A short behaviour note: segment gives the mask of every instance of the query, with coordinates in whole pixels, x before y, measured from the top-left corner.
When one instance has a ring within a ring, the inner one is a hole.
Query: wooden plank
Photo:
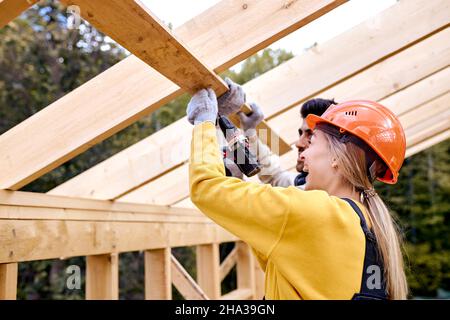
[[[205,292],[200,287],[192,278],[189,274],[172,254],[171,259],[171,264],[172,280],[174,285],[177,289],[183,296],[187,300],[209,300],[209,299]]]
[[[88,0],[61,0],[67,5],[76,5],[80,7],[81,16],[98,29],[109,36],[136,56],[182,88],[192,94],[203,88],[210,87],[219,95],[225,93],[227,89],[226,83],[205,65],[161,22],[156,17],[141,1],[129,0],[94,1]]]
[[[185,198],[184,199],[177,202],[172,205],[171,206],[171,207],[184,208],[196,208],[196,207],[192,202],[189,197]],[[289,154],[291,153],[286,153]]]
[[[224,279],[236,264],[237,260],[237,247],[235,247],[227,256],[221,264],[220,267],[220,281],[223,281]]]
[[[406,131],[407,137],[407,147],[411,147],[432,137],[450,128],[450,108],[445,113],[435,116],[420,123],[411,128]],[[450,106],[448,103],[447,106]]]
[[[450,138],[450,129],[448,129],[432,137],[413,146],[408,148],[406,152],[406,157],[409,157],[414,155],[428,148],[445,140]]]
[[[257,262],[255,261],[254,266],[255,264],[255,298],[256,300],[260,300],[264,297],[265,293],[265,274]],[[253,256],[253,259],[255,259],[255,256]]]
[[[21,14],[22,12],[26,10],[33,5],[39,1],[37,0],[4,0],[0,2],[0,29],[6,25],[11,21]]]
[[[393,110],[395,110],[396,115],[400,117],[410,111],[412,107],[423,104],[431,100],[435,97],[445,94],[450,90],[450,67],[446,67],[418,81],[412,85],[405,88],[397,92],[393,95],[382,100],[384,104]],[[449,56],[447,63],[450,64],[450,58]],[[447,49],[450,53],[450,44]],[[450,36],[450,29],[449,31],[449,38]]]
[[[118,282],[119,278],[118,267],[118,254],[114,254],[95,255],[86,257],[86,300],[118,300]]]
[[[420,0],[399,1],[370,19],[326,42],[312,48],[303,54],[301,59],[292,59],[281,65],[277,71],[271,70],[246,84],[246,92],[251,99],[261,104],[266,118],[269,119],[298,104],[303,100],[308,98],[387,58],[435,32],[448,26],[450,19],[450,2],[443,0],[432,1]],[[282,76],[288,74],[288,79]],[[446,10],[445,14],[439,10]]]
[[[245,243],[241,241],[236,242],[237,252],[237,289],[249,289],[251,292],[250,300],[255,297],[255,271],[254,260],[253,255],[249,246]]]
[[[252,299],[252,291],[249,289],[236,289],[224,295],[219,299],[222,300],[247,300]]]
[[[131,56],[86,83],[0,136],[0,149],[9,151],[0,155],[0,167],[5,168],[4,173],[0,178],[0,189],[18,189],[148,114],[184,92],[178,87],[135,56]],[[216,72],[220,72],[286,35],[326,13],[345,1],[307,0],[297,1],[286,7],[285,0],[248,1],[245,10],[240,2],[231,0],[221,2],[173,32],[184,42],[189,44],[193,52],[208,66]],[[150,180],[140,167],[132,170],[118,185],[124,185],[124,192]],[[93,192],[100,189],[95,188],[94,181],[100,181],[95,179],[86,185],[93,184],[88,189]],[[104,178],[99,180],[112,182],[108,172],[103,172]],[[153,162],[151,167],[160,168],[163,164]],[[152,160],[163,158],[152,153]],[[140,161],[143,157],[138,155],[134,160]],[[134,161],[130,161],[129,167],[134,168]],[[107,200],[115,197],[100,197]],[[31,144],[30,135],[34,138]]]
[[[79,6],[81,15],[98,29],[108,35],[136,56],[183,89],[192,94],[203,88],[211,87],[218,97],[225,93],[228,89],[227,84],[196,57],[194,53],[185,45],[142,3],[134,0],[112,0],[107,2],[86,0],[63,0],[66,4]],[[283,154],[289,151],[290,147],[263,121],[259,126],[257,131],[264,130],[263,137],[271,137],[263,140],[270,147],[274,147],[273,151],[278,154]],[[245,103],[240,110],[247,114],[252,112],[251,107]],[[239,125],[239,121],[235,119],[235,123]]]
[[[370,100],[379,101],[386,104],[394,109],[398,109],[400,113],[404,111],[400,100],[395,96],[398,92],[403,100],[407,98],[401,91],[435,73],[449,65],[450,59],[450,46],[446,40],[450,37],[450,27],[446,29],[429,37],[418,43],[359,73],[332,87],[317,93],[314,97],[334,98],[338,102],[362,97]],[[289,143],[294,143],[298,137],[297,131],[301,123],[298,106],[307,100],[302,100],[298,105],[269,120],[270,125]],[[429,82],[428,90],[416,89],[414,95],[407,91],[410,96],[409,101],[416,96],[419,102],[424,101],[433,97],[433,90],[441,90],[436,82]],[[415,102],[413,106],[419,105]]]
[[[87,221],[123,222],[172,223],[197,223],[202,224],[213,222],[197,210],[178,208],[174,208],[151,206],[128,204],[124,203],[117,206],[108,201],[104,201],[83,199],[71,199],[66,197],[50,196],[36,193],[0,190],[0,219],[38,220]],[[55,203],[51,204],[45,201],[50,201],[55,198]],[[42,198],[42,203],[36,202]]]
[[[443,94],[439,95],[433,99],[423,104],[417,106],[409,112],[404,114],[399,117],[399,119],[407,134],[409,132],[414,132],[414,126],[423,122],[438,115],[444,118],[449,114],[450,110],[450,81],[449,83],[448,90]]]
[[[203,215],[199,214],[196,216],[178,216],[159,214],[161,215],[149,214],[138,214],[131,212],[92,212],[88,210],[81,210],[46,208],[23,207],[17,206],[0,206],[0,219],[34,220],[39,221],[49,220],[70,221],[87,221],[110,222],[125,222],[158,223],[162,223],[183,224],[187,223],[198,224],[208,224],[213,222],[209,218]]]
[[[212,223],[203,224],[193,223],[160,223],[126,222],[88,221],[56,220],[32,220],[0,219],[0,263],[4,263],[63,258],[90,255],[157,249],[168,247],[174,247],[198,245],[219,242],[235,241],[237,238],[222,228]]]
[[[171,265],[171,248],[163,248],[161,249],[149,250],[145,251],[145,300],[172,300],[172,288]]]
[[[346,61],[339,70],[340,79],[348,77],[369,65],[371,61],[390,56],[404,45],[408,45],[446,23],[446,18],[438,18],[437,25],[432,12],[447,8],[444,2],[411,1],[399,3],[373,18],[383,22],[383,28],[373,30],[369,26],[374,25],[372,20],[362,24],[323,45],[318,50],[312,50],[289,61],[246,84],[245,89],[251,97],[258,101],[268,117],[273,117],[283,111],[285,107],[303,101],[318,92],[323,96],[335,97],[331,91],[322,91],[334,83],[335,72],[331,78],[329,71],[337,67],[334,61]],[[145,176],[150,181],[182,164],[189,157],[190,126],[182,119],[146,139],[56,188],[50,192],[62,194],[67,190],[73,190],[77,195],[92,194],[96,197],[105,199],[121,197],[127,190],[134,190],[136,186],[142,186],[135,177]],[[357,85],[358,82],[345,81],[347,89],[338,92],[348,92],[372,99],[369,94],[378,97],[373,100],[380,99],[406,85],[442,68],[448,63],[449,51],[446,45],[449,33],[448,29],[397,54],[400,67],[395,67],[394,60],[389,59],[370,68],[371,72],[365,77],[357,75],[359,79],[370,80],[367,86]],[[295,128],[288,127],[293,119],[300,119],[297,107],[282,114],[285,120],[274,123],[269,121],[270,125],[280,124],[275,130],[284,136],[290,134],[295,138],[299,123],[295,122]],[[356,65],[351,64],[353,55],[349,54],[351,49],[369,42],[377,45],[376,56],[367,50],[360,49]],[[430,21],[430,23],[418,24],[408,19],[397,19],[404,12],[421,19],[415,21]],[[139,165],[150,160],[150,154],[159,159],[165,159],[161,165],[149,166]],[[393,33],[399,42],[385,41]],[[368,54],[366,64],[359,57]],[[303,83],[307,73],[311,74],[306,84]],[[285,89],[281,92],[275,87],[279,84]],[[339,45],[339,43],[348,43],[349,48]],[[407,72],[402,68],[406,65],[410,68]],[[355,88],[362,88],[366,89],[356,92]],[[140,172],[132,168],[141,168]],[[402,77],[408,79],[403,82]]]
[[[220,266],[219,247],[219,243],[214,243],[210,244],[202,245],[196,247],[197,282],[198,284],[209,298],[214,300],[220,298],[221,294]]]
[[[18,268],[18,263],[2,263],[0,266],[0,300],[16,300],[17,292]]]

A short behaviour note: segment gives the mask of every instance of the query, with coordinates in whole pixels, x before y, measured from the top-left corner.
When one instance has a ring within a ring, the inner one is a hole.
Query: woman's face
[[[310,146],[306,150],[302,152],[301,156],[304,162],[304,166],[303,171],[308,172],[306,180],[305,190],[327,190],[334,178],[335,179],[340,179],[336,169],[338,164],[334,161],[330,151],[328,142],[323,132],[319,130],[314,130],[311,140]]]

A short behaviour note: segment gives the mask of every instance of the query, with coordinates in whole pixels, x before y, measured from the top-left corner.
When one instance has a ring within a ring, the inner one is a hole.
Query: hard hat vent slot
[[[346,110],[345,115],[356,116],[357,115],[357,111],[347,111]]]

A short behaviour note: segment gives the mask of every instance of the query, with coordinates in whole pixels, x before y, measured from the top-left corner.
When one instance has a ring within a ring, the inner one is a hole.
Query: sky
[[[397,0],[351,0],[328,13],[273,44],[269,48],[276,49],[282,48],[292,52],[296,55],[316,44],[322,43],[330,39],[377,14],[378,13],[397,2]],[[171,23],[174,28],[184,23],[220,1],[221,0],[141,0],[152,12],[167,24]]]

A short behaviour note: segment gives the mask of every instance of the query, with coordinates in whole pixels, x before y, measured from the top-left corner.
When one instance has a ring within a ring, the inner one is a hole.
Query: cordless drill
[[[226,116],[218,115],[217,121],[228,143],[224,151],[224,157],[232,160],[237,166],[242,173],[248,177],[250,177],[260,172],[261,168],[256,156],[249,150],[249,146],[248,139],[243,135],[239,129],[235,127],[231,121]],[[231,175],[228,169],[227,171],[227,175]]]

